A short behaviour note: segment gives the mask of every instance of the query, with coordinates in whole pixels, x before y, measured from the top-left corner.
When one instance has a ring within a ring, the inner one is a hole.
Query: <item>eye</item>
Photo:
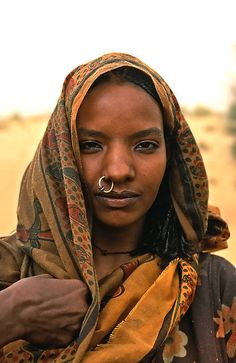
[[[153,141],[146,140],[139,143],[135,146],[135,150],[144,153],[152,153],[156,151],[159,147],[159,144],[157,142]]]
[[[94,141],[83,141],[81,142],[80,143],[80,148],[81,152],[90,153],[95,153],[103,149],[102,148],[102,147],[98,142]]]

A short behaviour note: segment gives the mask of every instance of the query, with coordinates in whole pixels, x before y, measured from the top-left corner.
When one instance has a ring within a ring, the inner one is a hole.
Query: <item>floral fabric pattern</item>
[[[174,357],[184,357],[188,354],[187,353],[185,346],[186,346],[188,342],[188,338],[186,334],[182,331],[179,329],[179,325],[177,325],[169,336],[166,340],[163,352],[163,359],[164,363],[169,363],[173,362]]]
[[[218,329],[216,335],[217,338],[223,338],[228,334],[230,333],[230,336],[227,342],[227,354],[229,358],[232,358],[236,356],[236,296],[235,296],[232,303],[231,307],[222,304],[222,309],[217,311],[218,315],[219,316],[213,318],[214,322],[218,325]]]

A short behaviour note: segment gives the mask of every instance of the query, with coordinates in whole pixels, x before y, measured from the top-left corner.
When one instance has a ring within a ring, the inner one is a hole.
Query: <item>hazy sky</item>
[[[0,115],[14,112],[31,113],[50,111],[54,109],[64,79],[67,73],[79,64],[111,51],[128,52],[140,58],[158,71],[170,85],[181,103],[190,107],[196,104],[204,104],[221,110],[227,105],[229,84],[233,82],[233,73],[235,73],[236,57],[233,51],[233,46],[236,42],[236,0],[121,0],[117,1],[105,0],[1,0],[0,7],[1,65],[0,70]]]

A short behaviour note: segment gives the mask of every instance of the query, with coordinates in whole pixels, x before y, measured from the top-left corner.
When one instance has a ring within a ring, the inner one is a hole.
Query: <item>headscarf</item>
[[[224,223],[216,213],[208,215],[208,182],[203,162],[198,147],[173,93],[160,75],[137,58],[127,54],[111,52],[76,68],[66,77],[60,97],[48,124],[46,131],[33,159],[26,171],[22,181],[18,207],[18,219],[17,236],[23,247],[26,256],[22,265],[21,278],[33,274],[32,261],[48,273],[57,278],[69,278],[82,279],[88,286],[91,296],[91,304],[83,322],[81,330],[74,342],[67,349],[43,351],[20,345],[15,357],[22,358],[26,354],[37,354],[42,360],[54,355],[56,362],[71,361],[100,362],[110,355],[94,356],[90,361],[87,353],[92,346],[100,316],[100,301],[105,295],[97,281],[93,259],[91,241],[91,224],[89,204],[85,190],[80,154],[76,121],[78,109],[92,84],[102,74],[120,67],[131,67],[141,70],[152,79],[162,106],[163,118],[172,135],[171,163],[169,169],[169,188],[174,208],[183,229],[186,239],[202,246],[203,250],[224,248],[228,233]],[[166,298],[169,302],[167,310],[162,312],[158,330],[154,339],[140,354],[137,361],[148,355],[154,342],[162,342],[187,310],[193,298],[197,280],[197,256],[191,261],[185,261],[178,258],[173,261],[161,272],[157,269],[158,264],[155,257],[149,255],[144,258],[140,257],[142,261],[135,260],[133,269],[139,273],[140,269],[135,269],[139,264],[146,266],[147,261],[151,264],[152,280],[154,275],[158,282],[158,291],[168,292],[166,283],[171,281],[170,288],[175,287],[174,295]],[[113,347],[114,336],[119,340],[119,331],[116,327],[111,335],[109,344],[103,344],[98,350],[103,351],[104,345],[109,348]],[[148,301],[157,301],[157,294],[153,292]],[[124,276],[122,278],[114,277],[118,287]],[[179,273],[182,277],[180,281],[176,278]],[[162,329],[163,325],[167,326],[164,334]],[[132,357],[126,362],[135,362]],[[122,271],[130,269],[128,264]],[[123,362],[122,358],[117,358],[117,362]],[[209,229],[213,230],[213,238]],[[153,288],[152,282],[148,281]]]

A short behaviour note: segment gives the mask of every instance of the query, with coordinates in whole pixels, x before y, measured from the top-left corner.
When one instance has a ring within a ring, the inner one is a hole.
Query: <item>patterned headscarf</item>
[[[112,53],[100,57],[77,68],[70,73],[65,80],[60,98],[48,124],[46,131],[33,160],[27,169],[23,178],[18,207],[18,220],[17,235],[23,246],[26,255],[22,268],[21,277],[29,276],[32,272],[32,261],[45,271],[57,278],[78,278],[83,280],[87,285],[91,293],[92,301],[83,323],[79,336],[70,348],[71,361],[79,347],[79,352],[76,356],[78,362],[87,349],[92,338],[99,314],[99,289],[94,267],[91,243],[90,212],[84,187],[83,172],[80,157],[76,119],[78,110],[91,85],[102,74],[120,67],[132,67],[140,70],[151,78],[158,94],[162,107],[164,121],[168,126],[172,136],[171,160],[169,174],[169,188],[176,213],[181,224],[187,240],[202,244],[202,250],[224,248],[228,233],[222,220],[215,214],[210,215],[215,237],[210,236],[208,221],[208,182],[202,159],[197,145],[188,125],[183,116],[177,101],[171,90],[161,76],[137,58],[126,54]],[[217,220],[217,228],[214,227]]]

